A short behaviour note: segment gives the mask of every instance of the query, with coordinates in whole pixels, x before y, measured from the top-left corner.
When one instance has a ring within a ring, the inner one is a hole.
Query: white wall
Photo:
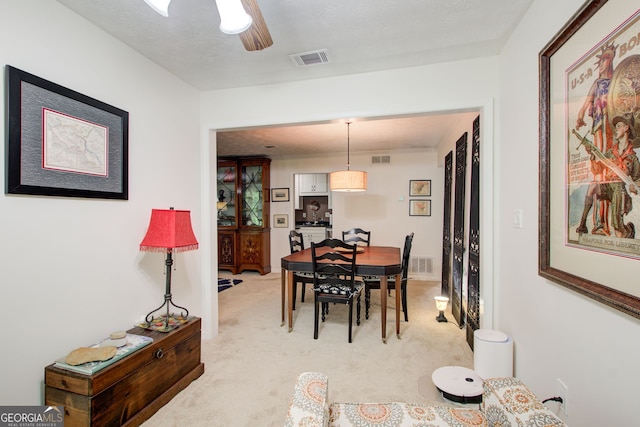
[[[2,348],[0,355],[0,402],[4,405],[34,405],[42,403],[44,367],[78,347],[89,345],[115,331],[130,329],[136,320],[162,303],[164,292],[164,263],[162,254],[139,253],[139,245],[146,231],[152,208],[191,209],[195,234],[206,244],[201,233],[198,93],[193,89],[54,1],[46,0],[9,0],[0,2],[0,61],[100,100],[129,112],[129,201],[32,196],[0,195],[0,264],[3,313]],[[173,280],[174,299],[198,315],[201,311],[201,263],[199,250],[178,255]],[[5,154],[2,149],[0,160],[4,172]],[[0,102],[0,110],[4,118],[5,102]],[[3,120],[0,127],[4,136],[6,129]],[[3,84],[0,92],[4,101],[5,95]]]
[[[568,387],[568,425],[588,427],[637,425],[637,409],[634,402],[638,387],[638,367],[640,321],[539,277],[537,273],[538,222],[538,53],[581,6],[583,0],[536,0],[509,41],[501,56],[501,112],[497,118],[498,128],[497,188],[498,206],[496,225],[499,234],[496,294],[497,327],[514,337],[516,375],[522,378],[542,398],[557,395],[556,379],[560,378]],[[512,229],[510,218],[515,208],[523,208],[524,228]]]

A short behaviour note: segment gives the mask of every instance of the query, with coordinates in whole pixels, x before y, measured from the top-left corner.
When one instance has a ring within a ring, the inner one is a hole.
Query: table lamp
[[[139,247],[141,251],[166,253],[165,263],[166,269],[166,287],[163,304],[145,316],[146,325],[150,327],[154,319],[153,314],[166,307],[166,314],[163,321],[163,325],[152,329],[167,333],[180,325],[180,320],[185,321],[189,313],[187,309],[173,303],[171,291],[171,267],[173,263],[173,253],[198,249],[198,242],[192,230],[190,215],[190,211],[182,210],[176,210],[172,207],[168,210],[152,209],[151,218],[147,232]],[[182,319],[174,319],[170,313],[170,305],[181,310]]]
[[[438,311],[439,309],[439,315],[435,318],[439,322],[448,322],[447,318],[445,317],[444,312],[447,308],[449,298],[445,296],[436,296],[435,299],[436,307]]]

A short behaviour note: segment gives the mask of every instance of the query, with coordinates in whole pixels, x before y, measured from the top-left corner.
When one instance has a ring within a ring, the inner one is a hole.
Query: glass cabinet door
[[[262,177],[263,169],[261,165],[248,165],[242,167],[242,205],[241,218],[243,226],[250,226],[263,227],[263,206],[264,202],[263,197],[263,188]]]
[[[218,226],[226,226],[233,227],[237,226],[236,209],[236,185],[237,167],[233,165],[220,165],[217,169],[217,212]]]

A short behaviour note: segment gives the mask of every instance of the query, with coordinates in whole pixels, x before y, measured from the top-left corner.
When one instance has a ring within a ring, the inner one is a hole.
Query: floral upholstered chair
[[[328,377],[323,374],[315,372],[303,372],[299,376],[295,386],[294,393],[288,411],[285,427],[324,427],[328,426],[329,412],[329,405],[327,400],[328,394]]]
[[[487,379],[483,383],[484,392],[481,407],[490,425],[495,427],[542,426],[546,427],[565,426],[565,423],[558,419],[555,414],[543,405],[521,380],[511,377]]]
[[[416,404],[400,402],[376,403],[345,403],[328,401],[328,377],[322,373],[312,372],[304,372],[298,376],[293,396],[288,411],[285,427],[443,427],[566,427],[566,425],[538,400],[536,396],[518,378],[493,378],[484,380],[483,402],[478,409],[447,405],[443,403],[431,404]]]
[[[285,427],[336,427],[340,426],[375,427],[437,427],[441,426],[458,427],[483,427],[488,426],[482,412],[476,409],[457,408],[440,405],[428,405],[410,404],[401,402],[375,403],[328,403],[328,379],[326,375],[315,372],[304,372],[298,378],[285,423]]]

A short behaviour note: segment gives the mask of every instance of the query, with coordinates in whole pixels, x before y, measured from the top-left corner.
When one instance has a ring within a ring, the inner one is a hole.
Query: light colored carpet
[[[433,297],[439,294],[440,284],[436,282],[409,280],[409,323],[401,321],[401,340],[395,337],[394,297],[388,300],[387,343],[381,341],[379,290],[372,291],[372,307],[369,320],[364,320],[364,294],[362,298],[362,324],[355,326],[355,308],[353,343],[348,344],[347,308],[342,305],[331,305],[327,321],[320,325],[319,339],[313,340],[313,294],[308,287],[304,304],[298,300],[294,316],[294,330],[288,334],[286,326],[280,326],[280,273],[272,273],[264,276],[247,272],[235,276],[221,272],[220,277],[243,278],[242,285],[219,292],[220,332],[214,339],[202,342],[202,360],[205,364],[205,373],[143,424],[148,427],[183,426],[245,427],[283,426],[297,375],[304,371],[319,371],[329,376],[329,401],[370,402],[401,401],[417,403],[426,402],[444,402],[431,380],[432,371],[443,366],[462,366],[472,368],[474,355],[465,340],[464,332],[453,323],[438,323]]]

